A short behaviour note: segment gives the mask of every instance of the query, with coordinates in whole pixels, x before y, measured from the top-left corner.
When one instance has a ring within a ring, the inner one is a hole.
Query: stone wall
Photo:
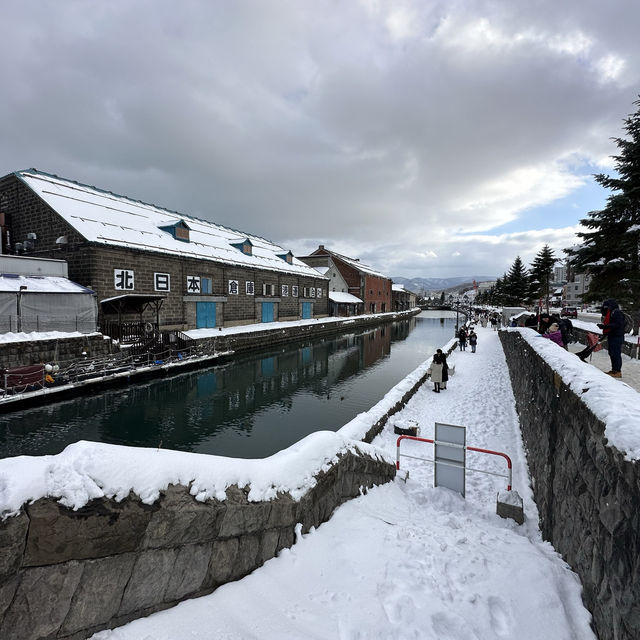
[[[73,512],[51,499],[41,499],[24,507],[20,514],[0,523],[0,637],[4,640],[28,640],[56,638],[78,639],[169,607],[184,599],[207,594],[224,583],[242,578],[294,543],[298,522],[303,533],[327,520],[338,505],[360,494],[361,489],[393,480],[396,466],[361,453],[346,452],[328,470],[316,476],[317,484],[297,502],[285,494],[269,502],[252,503],[247,500],[247,488],[229,487],[225,501],[197,502],[187,487],[170,486],[156,503],[146,506],[133,495],[119,503],[100,498]]]
[[[306,340],[319,337],[346,333],[364,328],[377,326],[408,318],[418,314],[419,310],[408,311],[381,315],[357,316],[346,318],[340,321],[318,319],[313,323],[274,329],[265,324],[265,330],[227,335],[222,334],[218,337],[202,338],[197,340],[203,351],[212,353],[223,350],[232,350],[236,353],[268,348],[289,342]]]
[[[101,334],[90,334],[90,335],[57,339],[0,343],[0,366],[8,368],[43,363],[61,362],[83,358],[82,353],[86,352],[89,357],[99,357],[109,353],[110,345],[110,340],[105,339]]]
[[[500,332],[512,383],[543,535],[565,559],[582,580],[584,602],[592,613],[594,625],[601,640],[634,640],[640,637],[640,480],[640,465],[625,461],[622,454],[606,442],[604,425],[581,400],[517,332]]]

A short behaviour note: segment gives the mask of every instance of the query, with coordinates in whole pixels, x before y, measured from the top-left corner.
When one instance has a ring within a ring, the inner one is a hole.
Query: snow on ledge
[[[153,504],[170,484],[187,486],[197,501],[213,498],[224,500],[228,486],[249,487],[248,501],[266,501],[276,498],[279,493],[288,492],[296,501],[316,484],[315,476],[336,462],[340,454],[350,451],[368,454],[379,460],[394,461],[380,450],[369,444],[351,441],[338,433],[322,431],[311,434],[292,446],[265,459],[242,459],[159,449],[141,448],[80,441],[68,446],[59,455],[34,457],[22,456],[0,460],[0,512],[4,518],[17,514],[23,504],[45,497],[58,498],[61,504],[76,510],[94,499],[104,497],[121,501],[133,492],[146,504]]]
[[[565,350],[550,340],[544,338],[531,329],[523,328],[510,328],[505,330],[518,332],[551,367],[596,416],[605,424],[605,436],[611,445],[624,454],[626,460],[635,461],[640,459],[640,397],[634,389],[619,380],[614,379],[595,367],[581,361],[576,355]]]

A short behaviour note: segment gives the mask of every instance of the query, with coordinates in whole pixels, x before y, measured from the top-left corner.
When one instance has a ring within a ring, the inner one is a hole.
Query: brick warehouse
[[[192,329],[327,316],[328,310],[328,280],[285,249],[267,240],[173,211],[31,169],[8,174],[0,180],[0,226],[2,253],[62,259],[68,262],[70,279],[97,292],[101,325],[134,317],[141,322],[157,324],[160,329]]]
[[[317,250],[308,256],[300,257],[303,262],[314,267],[329,267],[327,274],[330,278],[330,287],[335,280],[330,276],[332,271],[339,272],[342,282],[346,283],[348,290],[347,292],[362,301],[365,313],[382,313],[392,311],[392,280],[356,259],[348,257],[326,249],[324,245],[320,245]]]

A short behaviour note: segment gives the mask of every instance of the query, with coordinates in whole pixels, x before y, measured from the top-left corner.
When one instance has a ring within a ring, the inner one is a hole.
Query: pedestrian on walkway
[[[441,349],[437,349],[436,354],[440,356],[442,363],[443,367],[442,372],[442,381],[440,386],[441,390],[447,390],[447,384],[449,376],[449,369],[447,361],[446,356]]]
[[[473,329],[472,329],[468,337],[469,343],[470,344],[472,353],[476,352],[477,339],[477,335]]]
[[[467,333],[465,328],[463,325],[458,332],[458,337],[459,347],[461,351],[466,350],[467,337]]]
[[[611,363],[611,370],[606,372],[613,377],[621,378],[622,356],[621,358],[622,345],[624,341],[624,334],[625,320],[624,315],[615,299],[608,299],[603,302],[601,310],[603,318],[603,322],[596,325],[603,331],[603,335],[607,338],[608,350]]]
[[[443,373],[443,365],[441,356],[437,352],[433,357],[428,373],[429,374],[434,385],[433,392],[440,393],[441,385],[443,381],[442,377]]]
[[[490,318],[490,322],[493,330],[496,331],[498,330],[498,320],[496,316],[494,315],[493,314]]]

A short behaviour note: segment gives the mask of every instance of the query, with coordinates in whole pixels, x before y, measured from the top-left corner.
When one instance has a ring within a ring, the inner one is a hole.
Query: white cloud
[[[0,47],[3,88],[0,117],[6,124],[0,154],[1,174],[31,166],[272,238],[301,254],[323,242],[395,275],[425,269],[431,275],[481,270],[496,274],[520,252],[529,255],[539,243],[531,222],[535,209],[555,202],[583,186],[594,170],[611,170],[612,137],[621,135],[622,120],[633,110],[640,60],[636,29],[640,5],[620,7],[591,0],[543,1],[534,5],[494,1],[362,0],[356,3],[239,0],[233,3],[185,2],[178,13],[168,0],[141,0],[136,3],[40,3],[36,12],[26,3],[10,3],[4,13],[6,28]],[[587,213],[567,207],[575,218],[556,222],[564,230]],[[494,232],[505,224],[524,230],[522,237]]]

